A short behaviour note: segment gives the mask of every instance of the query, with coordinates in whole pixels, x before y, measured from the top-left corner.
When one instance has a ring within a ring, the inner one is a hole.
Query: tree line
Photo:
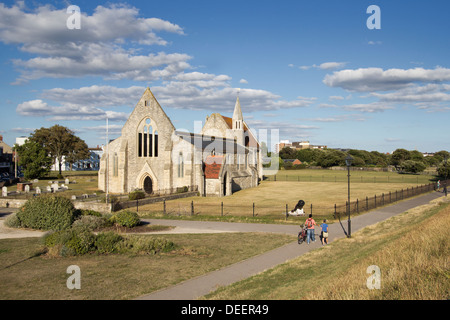
[[[428,167],[437,167],[438,173],[441,177],[450,177],[450,161],[447,165],[446,159],[450,160],[450,156],[449,152],[444,150],[437,152],[432,156],[425,156],[420,152],[416,150],[409,151],[401,148],[397,149],[391,154],[387,154],[376,151],[371,151],[351,149],[346,152],[334,149],[307,149],[295,150],[286,146],[279,152],[280,162],[280,168],[283,167],[287,169],[300,169],[309,166],[319,166],[325,168],[336,166],[346,166],[345,159],[349,154],[353,159],[352,166],[357,167],[383,167],[394,166],[397,171],[403,173],[418,173],[423,171]],[[295,166],[291,162],[283,161],[289,159],[299,159],[303,164]]]

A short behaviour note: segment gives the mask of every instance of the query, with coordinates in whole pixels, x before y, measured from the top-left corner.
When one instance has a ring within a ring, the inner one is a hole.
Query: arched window
[[[156,126],[154,122],[149,118],[145,118],[138,127],[137,143],[138,153],[138,157],[158,157],[158,136]]]
[[[118,158],[117,153],[114,153],[113,162],[113,176],[118,176]]]
[[[184,162],[183,155],[180,151],[178,161],[178,177],[180,178],[184,177]]]

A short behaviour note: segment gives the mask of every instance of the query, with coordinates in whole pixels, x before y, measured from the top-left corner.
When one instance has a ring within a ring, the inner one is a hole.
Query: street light
[[[353,159],[350,155],[347,155],[346,159],[345,157],[345,161],[348,171],[348,204],[347,208],[348,220],[348,233],[347,237],[350,238],[351,236],[351,229],[350,210],[350,167],[352,163]]]

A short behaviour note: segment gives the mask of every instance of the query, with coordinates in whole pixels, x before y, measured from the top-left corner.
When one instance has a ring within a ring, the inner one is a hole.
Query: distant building
[[[89,158],[76,161],[75,163],[68,163],[63,155],[62,162],[61,171],[82,171],[89,170],[98,171],[100,166],[100,160],[103,153],[103,148],[98,146],[94,148],[89,148],[90,156]],[[59,161],[56,159],[54,164],[50,167],[52,171],[59,171]]]
[[[14,172],[13,152],[12,147],[11,147],[3,141],[3,137],[4,136],[0,135],[0,179],[5,178]]]
[[[275,145],[275,149],[276,153],[279,153],[283,148],[288,147],[295,150],[310,149],[325,149],[328,147],[324,145],[311,145],[309,141],[304,141],[294,142],[290,143],[289,140],[280,140],[280,143]]]

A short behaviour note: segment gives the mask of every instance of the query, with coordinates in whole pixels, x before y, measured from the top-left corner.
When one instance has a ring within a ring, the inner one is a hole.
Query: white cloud
[[[349,111],[355,111],[371,113],[380,112],[388,110],[393,109],[393,106],[391,104],[387,103],[375,102],[371,102],[373,103],[363,103],[346,105],[324,104],[320,104],[319,107],[322,108],[338,108]]]
[[[330,96],[329,99],[330,101],[339,100],[344,100],[345,98],[341,96]]]
[[[450,69],[439,67],[433,69],[425,69],[421,68],[407,69],[392,69],[384,70],[380,68],[362,68],[354,70],[349,69],[334,72],[325,76],[323,83],[330,87],[339,87],[351,91],[367,92],[396,90],[405,88],[417,82],[437,82],[450,81]]]
[[[92,107],[73,104],[67,104],[59,106],[52,106],[45,102],[39,99],[24,102],[18,105],[16,109],[17,113],[24,116],[39,117],[44,117],[52,121],[75,120],[105,120],[107,115],[109,119],[113,121],[126,121],[129,115],[123,112],[109,111],[105,111],[99,108]]]
[[[323,70],[337,69],[340,68],[344,67],[347,64],[344,62],[326,62],[321,64],[317,67]]]
[[[443,102],[450,101],[450,94],[446,92],[450,92],[450,85],[442,84],[433,84],[435,83],[423,86],[419,86],[415,85],[389,93],[371,93],[371,96],[378,97],[381,101],[396,102],[401,102],[405,103],[410,102]]]
[[[242,84],[248,84],[248,81],[245,79],[241,79],[239,82]]]
[[[16,59],[12,61],[22,74],[15,82],[17,84],[45,77],[64,78],[69,77],[100,76],[106,79],[130,79],[138,81],[150,81],[158,79],[167,79],[191,67],[187,61],[191,59],[190,55],[177,53],[140,53],[141,50],[125,48],[125,44],[132,43],[143,45],[167,45],[167,41],[157,36],[156,32],[168,32],[183,35],[183,29],[176,24],[157,18],[140,18],[138,9],[124,5],[112,5],[108,7],[98,6],[91,15],[81,12],[81,30],[69,30],[66,26],[66,21],[69,16],[65,9],[59,10],[53,8],[49,5],[41,6],[31,12],[18,5],[10,7],[0,4],[0,41],[7,44],[18,44],[21,50],[38,56],[26,60]]]
[[[303,70],[307,70],[311,68],[321,69],[322,70],[326,70],[339,69],[344,67],[347,63],[345,62],[325,62],[318,65],[314,64],[310,66],[306,65],[300,66],[299,69]]]

